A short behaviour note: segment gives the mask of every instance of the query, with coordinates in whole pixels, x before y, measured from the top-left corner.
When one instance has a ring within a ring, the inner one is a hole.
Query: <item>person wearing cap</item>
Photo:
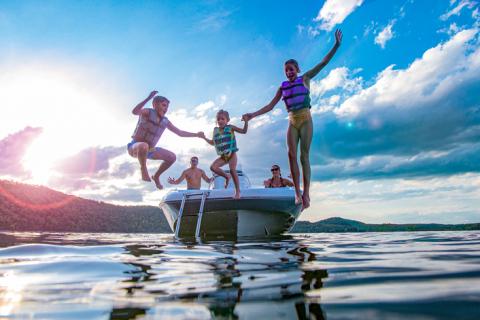
[[[157,96],[158,91],[152,91],[147,98],[136,105],[132,111],[134,115],[138,116],[138,122],[132,137],[132,141],[127,144],[127,149],[130,156],[138,159],[140,165],[142,180],[149,182],[153,179],[155,184],[158,189],[163,189],[160,179],[161,174],[169,168],[176,160],[176,155],[172,152],[166,149],[156,146],[164,131],[168,129],[180,137],[204,137],[203,132],[193,133],[181,130],[172,124],[165,115],[167,113],[170,101],[165,97],[161,96]],[[146,163],[147,159],[159,160],[163,160],[155,174],[150,177],[147,168]],[[152,104],[153,108],[144,108],[148,101],[152,100]]]
[[[273,165],[271,169],[272,174],[272,178],[270,178],[264,181],[264,184],[266,188],[290,187],[294,186],[293,182],[288,179],[282,177],[281,174],[280,167],[277,165]]]
[[[187,189],[190,190],[201,189],[201,179],[208,183],[212,182],[214,178],[209,178],[206,174],[204,170],[198,168],[198,157],[195,156],[190,159],[190,167],[182,172],[181,176],[177,179],[170,177],[168,178],[168,182],[175,185],[180,184],[183,180],[187,180]]]

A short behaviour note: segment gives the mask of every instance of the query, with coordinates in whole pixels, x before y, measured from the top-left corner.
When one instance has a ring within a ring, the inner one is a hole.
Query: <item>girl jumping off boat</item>
[[[233,125],[229,124],[230,119],[228,111],[223,110],[219,110],[216,115],[217,127],[214,128],[213,134],[213,138],[209,139],[204,136],[205,141],[211,145],[214,145],[219,156],[212,164],[210,168],[214,173],[225,178],[225,188],[227,188],[231,177],[233,178],[235,189],[234,199],[240,199],[240,192],[239,181],[236,169],[237,165],[237,154],[238,149],[236,143],[235,132],[245,134],[248,129],[248,120],[244,120],[244,128],[239,128]],[[229,164],[230,174],[228,174],[220,168],[226,164]]]
[[[271,111],[280,100],[284,100],[289,116],[289,125],[287,131],[287,141],[289,164],[295,189],[295,201],[297,204],[302,203],[304,209],[310,207],[310,180],[311,172],[309,158],[309,152],[313,134],[313,125],[310,110],[311,109],[309,92],[310,84],[310,80],[316,76],[329,62],[332,58],[341,44],[342,38],[342,34],[341,30],[336,30],[335,35],[335,43],[333,47],[323,59],[320,63],[299,77],[300,69],[297,61],[293,59],[287,60],[284,65],[284,69],[287,81],[282,82],[271,102],[256,112],[244,114],[241,119],[248,121],[258,116]],[[300,159],[302,167],[303,177],[303,196],[300,190],[300,185],[299,178],[300,174],[297,159],[297,150],[300,143]]]

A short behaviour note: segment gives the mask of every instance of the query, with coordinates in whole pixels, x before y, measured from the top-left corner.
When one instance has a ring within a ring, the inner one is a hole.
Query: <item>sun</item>
[[[0,133],[7,134],[28,126],[42,128],[42,133],[30,145],[23,156],[21,164],[31,177],[26,182],[45,185],[54,178],[62,179],[62,173],[58,168],[59,162],[91,146],[119,145],[124,142],[125,121],[120,116],[128,118],[130,113],[125,111],[117,106],[122,106],[116,95],[111,95],[112,89],[98,84],[98,77],[87,70],[78,70],[74,67],[45,63],[40,65],[36,64],[25,66],[14,66],[6,69],[0,76],[0,105],[10,106],[2,111],[2,119],[0,129]]]
[[[53,165],[55,161],[59,160],[60,155],[56,154],[55,149],[50,141],[42,135],[35,140],[26,151],[22,160],[22,165],[26,171],[30,172],[31,176],[29,182],[36,184],[44,185],[48,184],[50,177],[51,179]]]

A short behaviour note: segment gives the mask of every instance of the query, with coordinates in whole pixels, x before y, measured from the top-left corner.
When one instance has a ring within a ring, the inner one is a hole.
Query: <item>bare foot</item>
[[[302,197],[303,203],[303,209],[301,210],[307,209],[310,205],[310,198],[308,194],[304,194]]]
[[[151,180],[149,176],[149,175],[148,171],[146,167],[142,168],[141,167],[142,180],[145,181],[150,182]]]
[[[225,183],[225,188],[227,188],[229,184],[230,178],[231,180],[231,176],[230,174],[226,174]]]
[[[152,178],[156,186],[159,190],[162,190],[163,189],[163,185],[161,184],[159,178],[161,177],[157,177],[153,176],[150,178]]]
[[[238,199],[236,200],[240,199],[241,196],[239,191],[236,191],[234,197],[233,195],[233,199]]]

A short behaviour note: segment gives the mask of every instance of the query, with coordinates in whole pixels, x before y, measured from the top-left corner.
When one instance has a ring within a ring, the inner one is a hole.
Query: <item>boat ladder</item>
[[[178,240],[179,236],[180,226],[186,201],[189,197],[201,195],[201,200],[196,227],[195,234],[195,238],[199,238],[202,220],[203,216],[204,208],[205,201],[208,196],[211,193],[208,191],[202,191],[200,194],[199,192],[193,193],[184,193],[182,199],[176,225],[175,232],[175,236]]]

